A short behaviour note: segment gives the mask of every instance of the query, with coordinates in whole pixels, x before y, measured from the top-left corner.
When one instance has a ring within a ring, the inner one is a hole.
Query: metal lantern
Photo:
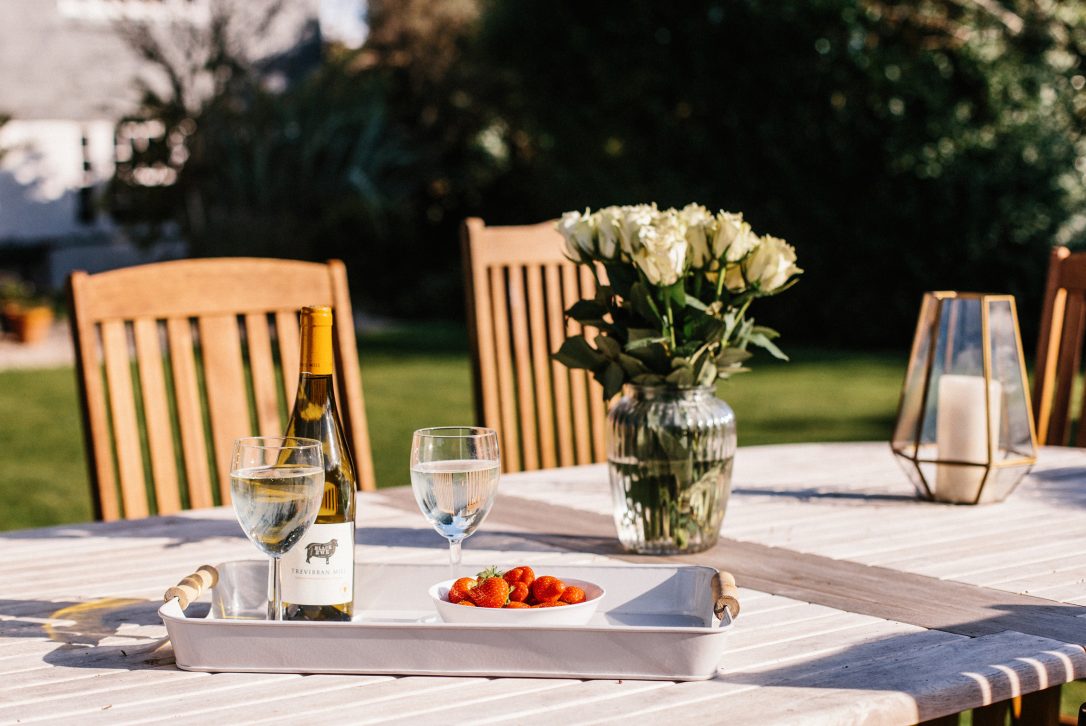
[[[1006,295],[948,292],[928,292],[924,296],[905,378],[892,443],[893,451],[922,498],[949,503],[972,504],[1000,501],[1010,494],[1036,461],[1036,439],[1014,297]]]

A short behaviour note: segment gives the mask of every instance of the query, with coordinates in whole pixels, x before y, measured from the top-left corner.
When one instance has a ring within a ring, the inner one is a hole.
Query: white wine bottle
[[[282,592],[284,620],[303,620],[348,621],[352,618],[354,589],[354,548],[356,475],[354,465],[336,406],[333,386],[332,311],[328,306],[312,306],[301,309],[301,346],[299,382],[295,404],[288,423],[286,435],[316,439],[322,442],[325,468],[324,493],[318,517],[303,538],[282,559]]]

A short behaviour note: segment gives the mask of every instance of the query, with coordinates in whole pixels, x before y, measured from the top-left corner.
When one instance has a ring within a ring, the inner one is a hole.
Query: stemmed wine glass
[[[282,598],[280,572],[280,558],[298,542],[315,520],[319,512],[324,488],[324,472],[321,442],[314,439],[291,437],[246,437],[234,441],[230,472],[232,501],[237,518],[244,532],[257,547],[273,559],[271,616],[274,621],[282,620]]]
[[[499,482],[500,460],[497,433],[491,429],[475,427],[439,427],[417,430],[413,436],[410,461],[412,488],[420,509],[437,531],[449,541],[451,574],[455,578],[461,559],[461,542],[479,527],[491,508]]]

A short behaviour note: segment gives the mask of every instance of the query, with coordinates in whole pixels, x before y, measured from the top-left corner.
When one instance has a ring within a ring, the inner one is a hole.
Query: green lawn
[[[736,410],[741,445],[814,440],[886,440],[890,434],[906,356],[793,350],[793,363],[783,364],[755,358],[755,370],[721,385],[720,393]],[[73,369],[0,372],[0,501],[0,530],[85,521],[91,516]],[[408,325],[360,337],[363,382],[379,486],[407,484],[406,468],[411,432],[423,426],[472,422],[471,384],[465,332],[455,325]]]

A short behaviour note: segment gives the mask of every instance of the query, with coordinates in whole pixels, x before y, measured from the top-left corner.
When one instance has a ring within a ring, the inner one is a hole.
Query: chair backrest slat
[[[133,321],[133,331],[147,438],[147,449],[150,459],[156,506],[156,511],[161,514],[175,513],[182,509],[174,445],[163,366],[159,329],[155,320],[148,318],[138,318]]]
[[[1086,339],[1086,252],[1072,253],[1066,247],[1055,247],[1051,253],[1046,284],[1034,376],[1033,406],[1039,444],[1066,445],[1070,443],[1073,425],[1071,401],[1076,380],[1080,374],[1083,344]],[[1086,445],[1086,429],[1080,412],[1074,441],[1081,446]]]
[[[570,370],[553,358],[550,362],[553,397],[558,466],[572,466],[575,462],[575,446],[573,437],[570,380]],[[545,286],[548,293],[546,297],[546,316],[548,331],[552,349],[560,345],[564,339],[563,302],[561,295],[561,263],[545,265]]]
[[[508,296],[504,268],[498,266],[490,267],[490,299],[496,346],[496,368],[498,379],[500,416],[500,426],[495,421],[488,424],[501,431],[503,465],[507,471],[523,471],[516,415],[517,405],[513,376],[513,364],[510,352],[510,327],[507,310]]]
[[[281,363],[284,395],[289,407],[297,394],[300,347],[297,313],[293,311],[279,311],[275,315],[277,339]]]
[[[463,240],[478,421],[500,431],[503,449],[503,467],[508,471],[596,462],[603,459],[606,410],[601,388],[583,371],[570,371],[550,357],[568,336],[581,332],[575,320],[564,321],[564,311],[580,299],[595,295],[595,282],[591,270],[576,265],[564,257],[562,240],[552,224],[488,228],[480,219],[466,221]]]
[[[239,331],[236,316],[218,314],[201,317],[198,324],[206,390],[218,484],[221,503],[230,503],[229,475],[231,454],[230,442],[237,438],[252,435],[253,430],[249,415]]]
[[[190,508],[201,508],[214,506],[207,442],[195,359],[194,340],[191,321],[187,317],[166,319],[169,354],[172,369],[180,439]]]
[[[587,464],[593,461],[591,446],[591,425],[589,420],[588,385],[589,380],[587,372],[572,369],[569,373],[572,401],[573,424],[575,443],[575,464]],[[578,283],[579,274],[576,267],[568,266],[562,268],[562,290],[564,309],[569,309],[581,296]],[[566,337],[579,335],[584,332],[582,325],[568,317],[566,327]]]
[[[257,429],[260,435],[267,436],[277,435],[280,431],[279,383],[276,379],[267,315],[259,313],[250,313],[245,315],[245,328],[253,386],[255,411],[257,420]]]
[[[283,402],[293,403],[298,373],[297,309],[305,305],[333,305],[335,335],[333,345],[337,363],[336,396],[346,431],[351,440],[362,488],[375,488],[351,308],[343,264],[334,260],[326,264],[270,259],[224,258],[157,263],[92,275],[76,271],[70,278],[70,302],[88,458],[97,516],[104,519],[171,513],[185,506],[196,508],[230,502],[228,473],[232,439],[256,433],[275,435],[284,429]]]
[[[546,310],[544,295],[544,268],[531,268],[526,271],[532,371],[535,397],[539,443],[539,467],[544,468],[552,468],[557,466],[557,453],[555,445],[555,437],[554,402],[550,377],[550,367],[548,359],[551,348],[549,343],[545,318]]]
[[[529,342],[527,303],[524,287],[524,269],[512,268],[509,271],[509,303],[513,342],[514,358],[514,370],[516,383],[520,433],[524,470],[534,470],[539,468],[538,433],[536,422],[536,396],[534,391]]]
[[[101,335],[108,391],[109,410],[111,414],[114,444],[117,455],[120,490],[127,516],[142,517],[150,512],[147,496],[131,373],[131,364],[126,326],[123,321],[112,320],[101,323]]]

